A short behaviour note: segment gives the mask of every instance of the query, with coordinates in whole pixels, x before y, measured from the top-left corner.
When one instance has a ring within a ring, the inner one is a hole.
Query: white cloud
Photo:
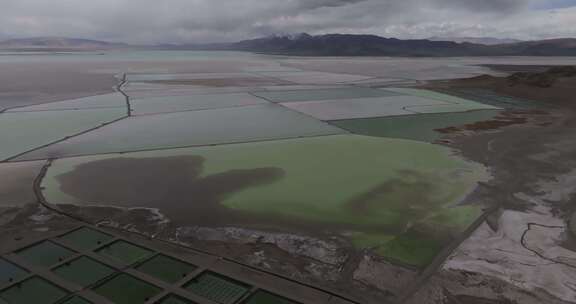
[[[576,11],[573,7],[552,11],[527,9],[535,0],[317,0],[79,0],[0,0],[0,38],[42,36],[67,36],[124,41],[135,43],[227,41],[277,33],[295,33],[300,32],[323,33],[339,32],[354,33],[367,33],[404,38],[423,38],[433,36],[490,36],[528,39],[576,36],[572,26],[575,22]]]

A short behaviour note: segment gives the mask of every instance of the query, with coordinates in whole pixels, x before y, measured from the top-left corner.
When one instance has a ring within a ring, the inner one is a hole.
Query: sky
[[[576,0],[48,0],[0,0],[0,40],[15,38],[42,37],[74,37],[140,44],[226,42],[279,34],[308,33],[312,34],[341,33],[373,34],[404,39],[438,37],[488,37],[530,40],[569,37],[576,37]]]

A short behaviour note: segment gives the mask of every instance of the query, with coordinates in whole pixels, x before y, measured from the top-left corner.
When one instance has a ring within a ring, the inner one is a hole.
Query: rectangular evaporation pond
[[[20,250],[15,253],[29,264],[36,266],[48,267],[63,261],[76,253],[68,249],[49,241],[44,241]]]
[[[421,106],[414,106],[406,107],[406,111],[407,110],[411,112],[424,114],[443,113],[447,113],[462,112],[480,110],[495,110],[496,108],[489,106],[485,106],[478,104],[481,106],[471,105],[443,105]]]
[[[280,79],[282,80],[300,84],[336,84],[343,83],[360,81],[365,80],[371,78],[366,76],[345,74],[341,74],[320,72],[309,72],[306,71],[302,72],[262,72],[258,74],[268,77]]]
[[[405,107],[411,106],[430,105],[441,105],[446,103],[432,99],[410,96],[392,96],[390,97],[353,99],[330,100],[306,102],[297,102],[283,103],[284,106],[322,120],[336,120],[362,118],[409,115],[414,113],[405,110]]]
[[[376,89],[353,87],[348,88],[327,89],[317,90],[309,90],[287,91],[263,92],[256,92],[254,95],[264,98],[270,101],[279,103],[288,102],[295,102],[308,101],[323,100],[346,99],[371,98],[377,97],[396,96],[403,95],[403,94]]]
[[[283,66],[263,66],[259,67],[251,67],[243,68],[243,71],[250,72],[257,72],[255,73],[262,72],[300,72],[304,71],[300,69]]]
[[[159,81],[182,80],[214,79],[246,78],[261,78],[261,76],[249,73],[183,73],[181,74],[131,74],[127,75],[127,80],[130,82],[138,82]]]
[[[123,241],[117,241],[98,250],[97,253],[110,258],[119,262],[130,265],[143,260],[153,255],[152,251],[142,247]]]
[[[197,295],[221,304],[233,304],[242,297],[250,290],[250,286],[220,275],[210,272],[206,272],[190,281],[184,288]]]
[[[62,304],[92,304],[92,303],[78,296],[75,296],[62,302]]]
[[[0,286],[11,283],[26,276],[28,273],[26,270],[14,264],[3,259],[0,259]]]
[[[244,304],[297,304],[299,303],[284,298],[270,293],[265,291],[259,291],[252,295],[246,302],[245,300]]]
[[[4,299],[11,304],[51,304],[56,303],[65,297],[68,292],[61,288],[39,277],[33,277],[19,284],[13,286],[0,293],[0,297]]]
[[[161,304],[196,304],[196,303],[183,298],[178,296],[173,295],[169,295],[169,296],[163,299],[158,303]]]
[[[174,112],[223,108],[261,104],[269,103],[265,100],[246,93],[238,93],[236,94],[199,95],[183,96],[179,96],[152,98],[136,99],[132,100],[131,103],[134,115],[139,115]]]
[[[548,107],[551,105],[544,105],[536,101],[503,95],[497,93],[491,90],[483,89],[447,89],[440,91],[443,93],[475,101],[481,103],[503,108],[521,109],[534,108],[541,108],[544,106]]]
[[[179,260],[163,255],[158,255],[136,267],[137,270],[144,273],[171,284],[176,283],[192,272],[197,269],[197,267]]]
[[[496,107],[476,102],[476,101],[466,99],[433,91],[429,90],[418,89],[408,88],[387,88],[385,90],[399,93],[426,98],[434,99],[436,100],[454,104],[463,105],[471,108],[480,109],[502,109]]]
[[[115,93],[111,94],[101,95],[70,100],[55,102],[38,105],[16,108],[6,112],[19,112],[42,111],[73,110],[86,109],[113,108],[121,108],[126,109],[127,106],[126,101],[126,97],[120,93]]]
[[[37,148],[79,133],[99,126],[105,123],[113,121],[126,115],[126,110],[121,108],[107,109],[72,111],[47,111],[12,113],[4,113],[0,114],[0,142],[2,142],[2,149],[0,149],[0,161],[25,152],[32,149]]]
[[[26,159],[121,152],[161,149],[189,146],[196,146],[289,138],[329,135],[346,133],[343,130],[277,105],[267,104],[234,108],[174,113],[148,116],[132,117],[94,131],[30,153],[18,159]]]
[[[105,278],[114,274],[115,270],[88,257],[82,257],[64,264],[53,270],[53,272],[62,278],[83,288],[96,283]]]
[[[161,289],[153,285],[126,274],[119,274],[111,279],[102,283],[93,289],[94,292],[108,299],[116,304],[143,304],[153,297],[157,295],[161,292]]]
[[[105,243],[113,238],[112,236],[96,230],[85,227],[82,227],[66,234],[59,238],[72,246],[76,249],[81,251],[93,249]]]
[[[477,122],[494,119],[501,111],[497,110],[481,110],[476,111],[457,113],[425,114],[374,118],[331,121],[332,124],[356,134],[378,137],[397,138],[408,139],[428,142],[432,142],[440,138],[443,135],[435,130],[470,124]]]

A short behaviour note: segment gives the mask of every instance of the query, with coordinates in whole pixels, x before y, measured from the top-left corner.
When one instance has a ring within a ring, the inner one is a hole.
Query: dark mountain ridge
[[[276,36],[242,41],[234,43],[188,44],[164,44],[149,46],[137,46],[121,43],[115,43],[95,40],[72,38],[46,37],[8,40],[0,42],[0,49],[7,50],[24,50],[28,51],[47,50],[100,50],[125,49],[178,50],[230,50],[245,51],[268,54],[300,56],[393,56],[416,57],[484,56],[576,56],[576,39],[570,38],[511,43],[492,45],[478,44],[466,42],[420,40],[405,40],[393,38],[386,38],[374,35],[330,34],[313,36],[306,34]]]
[[[313,36],[305,34],[294,36],[278,36],[242,41],[231,45],[231,49],[243,50],[271,54],[310,56],[428,56],[436,57],[451,56],[576,56],[576,39],[567,38],[493,45],[486,45],[470,43],[459,43],[451,41],[433,41],[424,39],[418,40],[404,40],[393,38],[385,38],[374,35],[329,34],[325,35]]]
[[[50,37],[39,37],[35,38],[11,39],[10,40],[0,41],[0,49],[37,49],[41,50],[46,49],[108,49],[129,47],[128,45],[123,43],[115,43],[95,40],[76,38]]]

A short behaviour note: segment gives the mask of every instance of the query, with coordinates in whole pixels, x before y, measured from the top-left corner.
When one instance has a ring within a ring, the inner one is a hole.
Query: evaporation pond
[[[152,251],[142,247],[123,241],[117,241],[97,251],[101,255],[109,257],[119,262],[127,264],[132,264],[140,261],[152,255],[153,253]]]
[[[298,304],[298,303],[270,293],[263,291],[258,291],[245,302],[245,304]]]
[[[198,268],[197,267],[173,258],[166,256],[162,255],[158,255],[140,265],[136,269],[139,271],[147,274],[168,283],[175,283],[180,280],[193,271]]]
[[[161,289],[155,286],[131,276],[126,274],[120,274],[94,288],[94,292],[108,299],[116,304],[142,304],[147,302],[151,298],[157,295],[161,292]]]
[[[165,298],[158,303],[163,304],[196,304],[196,303],[185,299],[178,296],[173,295],[169,295],[169,296]]]
[[[257,92],[253,95],[259,96],[273,102],[283,103],[284,102],[292,102],[309,101],[322,100],[345,99],[352,99],[376,97],[381,97],[403,95],[401,94],[377,89],[353,87],[348,88],[340,88],[316,90],[298,90],[284,91],[262,92]]]
[[[226,277],[218,275],[213,273],[207,272],[194,279],[185,285],[185,289],[199,296],[221,304],[233,304],[243,296],[250,290],[250,286]]]
[[[11,283],[27,275],[27,271],[24,269],[10,262],[0,258],[0,286],[3,286],[5,284]]]
[[[112,152],[121,152],[189,146],[219,144],[237,142],[277,139],[306,136],[316,136],[342,133],[345,131],[279,106],[270,104],[224,109],[185,112],[135,117],[129,118],[88,133],[25,155],[23,159],[93,154]]]
[[[64,264],[53,270],[54,273],[66,280],[82,287],[85,287],[95,283],[113,274],[115,270],[88,257],[82,257]]]
[[[60,237],[60,239],[66,242],[75,249],[80,250],[87,250],[95,248],[112,239],[112,236],[102,232],[85,227],[82,227],[66,234]]]
[[[64,301],[62,304],[92,304],[92,303],[80,297],[76,296],[74,297],[73,297]]]
[[[346,74],[329,73],[323,72],[305,71],[300,72],[262,72],[258,74],[261,75],[272,78],[279,79],[293,83],[302,84],[341,84],[349,82],[353,82],[365,80],[371,78],[366,76]]]
[[[447,89],[445,90],[447,94],[456,96],[462,98],[472,100],[497,107],[517,109],[527,109],[550,108],[550,104],[545,105],[539,102],[532,100],[504,95],[488,89],[476,89],[467,88],[463,89]]]
[[[49,241],[43,241],[43,242],[36,244],[20,250],[15,253],[31,265],[39,266],[48,267],[63,261],[68,258],[74,254],[74,252],[68,249]]]
[[[218,94],[212,95],[208,94],[202,95],[176,96],[161,97],[153,98],[135,99],[131,100],[132,110],[133,115],[141,115],[182,111],[201,110],[223,108],[262,104],[269,103],[265,100],[246,93],[236,93],[234,94]]]
[[[409,139],[429,142],[433,142],[441,137],[442,133],[435,131],[442,129],[455,126],[460,126],[493,119],[501,112],[498,110],[480,110],[476,111],[457,113],[427,114],[373,118],[331,121],[332,124],[356,134],[372,136]]]
[[[44,196],[51,203],[92,205],[98,202],[114,202],[114,206],[156,208],[176,225],[222,225],[244,227],[265,226],[282,230],[313,228],[336,233],[346,229],[346,237],[360,248],[372,248],[403,234],[409,227],[418,226],[425,231],[433,231],[432,227],[441,227],[441,234],[448,237],[466,229],[482,211],[480,207],[455,205],[489,175],[483,166],[457,157],[450,148],[416,141],[354,135],[333,135],[320,137],[145,152],[60,159],[54,162],[42,183]],[[99,187],[94,189],[93,180],[99,180]]]
[[[303,102],[296,102],[282,103],[287,107],[314,117],[321,120],[334,120],[362,118],[408,115],[415,113],[406,110],[406,107],[413,106],[447,105],[448,103],[428,98],[409,96],[388,96],[390,97],[348,99],[330,100]]]
[[[112,94],[100,95],[76,99],[49,103],[12,109],[6,112],[18,112],[41,111],[70,110],[88,109],[111,108],[121,108],[125,111],[127,110],[126,97],[120,93],[116,93]]]
[[[39,277],[34,277],[24,281],[5,290],[0,293],[0,298],[3,298],[11,304],[34,304],[38,303],[47,304],[52,304],[57,302],[64,298],[67,294],[65,290]]]
[[[123,117],[126,113],[125,109],[117,108],[119,109],[106,109],[75,111],[47,111],[12,113],[4,113],[0,114],[0,142],[2,142],[2,149],[0,149],[0,160],[6,159],[36,148],[40,147],[90,129],[100,126],[100,125]]]

